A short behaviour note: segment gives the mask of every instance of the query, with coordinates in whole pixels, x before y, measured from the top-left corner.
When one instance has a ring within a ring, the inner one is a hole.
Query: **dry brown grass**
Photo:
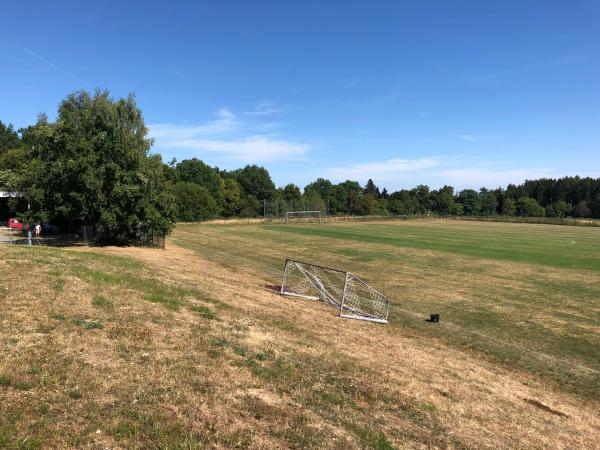
[[[264,280],[247,270],[233,271],[181,248],[170,246],[165,250],[106,248],[91,251],[0,248],[1,293],[0,326],[0,444],[10,448],[234,448],[544,448],[594,448],[600,436],[600,418],[596,403],[585,404],[566,393],[553,392],[543,380],[481,359],[475,355],[399,328],[339,319],[334,310],[318,303],[284,299],[266,287]],[[170,287],[177,289],[178,304],[153,303],[140,286],[149,286],[159,293]],[[209,309],[217,316],[212,320],[192,310],[195,305]],[[123,274],[145,281],[138,285]],[[9,270],[16,263],[21,270]]]

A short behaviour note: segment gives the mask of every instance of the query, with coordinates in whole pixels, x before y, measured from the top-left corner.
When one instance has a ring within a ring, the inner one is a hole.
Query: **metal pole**
[[[348,271],[347,273],[346,271],[345,276],[344,285],[341,302],[340,307],[340,316],[343,316],[344,306],[345,301],[348,287],[349,275]]]
[[[263,202],[264,203],[263,218],[266,218],[266,199],[264,199]]]

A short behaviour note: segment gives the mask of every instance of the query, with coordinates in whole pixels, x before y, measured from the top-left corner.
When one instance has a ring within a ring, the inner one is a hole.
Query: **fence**
[[[373,222],[407,220],[443,220],[493,222],[544,224],[574,226],[600,227],[600,219],[576,218],[527,217],[515,216],[440,216],[423,214],[425,215],[403,215],[397,216],[393,215],[385,216],[321,216],[321,223],[356,222]],[[201,223],[219,225],[252,224],[285,224],[285,217],[264,217],[262,218],[235,218],[221,219],[203,222]]]
[[[543,224],[575,226],[598,227],[600,226],[600,219],[586,218],[577,218],[565,217],[561,218],[555,217],[533,217],[511,216],[448,216],[446,217],[437,217],[438,219],[442,219],[466,221],[502,222],[513,223]]]

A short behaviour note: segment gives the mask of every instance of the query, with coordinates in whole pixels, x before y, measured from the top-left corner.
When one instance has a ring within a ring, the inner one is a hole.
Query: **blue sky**
[[[337,181],[356,179],[363,183],[371,176],[378,185],[393,189],[424,183],[436,188],[448,183],[460,188],[494,187],[530,178],[567,175],[600,176],[600,1],[353,1],[221,1],[196,2],[48,1],[5,2],[0,20],[0,119],[20,127],[34,122],[39,111],[54,117],[59,101],[75,89],[107,88],[115,98],[133,92],[156,141],[153,151],[161,153],[165,160],[197,157],[225,169],[254,163],[266,166],[279,186],[291,181],[301,186],[321,176]]]

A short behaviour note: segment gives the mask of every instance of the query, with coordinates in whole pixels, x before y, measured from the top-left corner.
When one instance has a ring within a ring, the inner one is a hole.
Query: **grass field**
[[[600,400],[600,229],[539,225],[430,221],[404,221],[394,223],[277,225],[247,226],[208,226],[186,225],[178,227],[172,239],[174,243],[192,249],[205,257],[233,267],[244,267],[276,284],[280,282],[282,264],[287,257],[345,269],[357,274],[390,297],[392,304],[391,323],[396,326],[408,326],[428,335],[434,335],[454,344],[478,350],[505,363],[535,372],[557,382],[557,388],[573,391]],[[441,313],[443,322],[434,326],[423,321],[429,312]]]
[[[402,222],[275,226],[263,225],[179,225],[164,250],[136,248],[53,248],[0,245],[0,448],[157,448],[330,448],[334,449],[451,448],[595,448],[600,438],[600,383],[599,230],[588,228],[480,223]],[[389,326],[339,318],[335,309],[317,302],[283,298],[275,292],[287,256],[351,270],[388,295],[392,302]],[[434,325],[423,320],[431,311],[442,314],[442,322]]]

